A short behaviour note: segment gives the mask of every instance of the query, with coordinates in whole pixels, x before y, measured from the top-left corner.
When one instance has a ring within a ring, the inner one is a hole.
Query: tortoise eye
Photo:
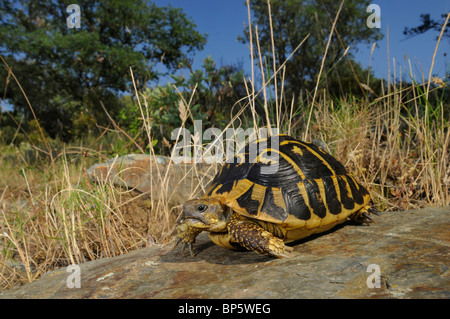
[[[203,204],[199,204],[198,206],[197,204],[196,210],[199,212],[204,212],[208,207],[207,205]]]

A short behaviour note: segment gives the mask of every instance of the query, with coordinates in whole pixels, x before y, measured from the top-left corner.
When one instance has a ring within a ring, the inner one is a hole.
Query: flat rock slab
[[[449,254],[450,238],[449,226],[450,207],[442,208],[430,208],[413,211],[383,213],[375,217],[376,224],[365,226],[346,224],[330,232],[294,244],[294,257],[287,259],[275,259],[250,252],[235,252],[212,244],[204,233],[200,235],[196,244],[197,255],[182,257],[180,247],[170,252],[171,244],[163,247],[156,246],[131,252],[117,257],[97,260],[80,265],[80,288],[68,288],[67,283],[75,283],[70,276],[75,274],[63,268],[47,273],[38,281],[0,293],[0,298],[237,298],[450,298]]]

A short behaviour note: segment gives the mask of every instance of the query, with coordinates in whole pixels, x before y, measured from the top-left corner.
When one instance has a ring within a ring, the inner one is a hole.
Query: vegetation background
[[[313,141],[340,160],[370,191],[376,205],[382,210],[397,211],[431,205],[450,206],[450,154],[448,69],[445,78],[433,76],[433,68],[419,79],[413,77],[412,67],[404,73],[394,73],[388,79],[376,78],[371,68],[365,68],[355,61],[354,43],[373,43],[384,38],[378,29],[361,28],[366,22],[368,1],[247,1],[249,20],[238,40],[248,45],[252,71],[247,74],[239,63],[218,66],[213,57],[206,58],[200,68],[193,68],[193,57],[204,48],[208,36],[198,31],[195,23],[180,8],[162,7],[147,1],[91,1],[80,4],[83,18],[80,30],[67,28],[66,1],[1,1],[0,6],[0,88],[1,98],[15,107],[0,114],[0,287],[5,288],[37,279],[46,271],[71,264],[120,254],[145,246],[170,242],[173,224],[180,207],[172,207],[163,199],[142,201],[141,196],[106,183],[95,185],[87,181],[86,168],[115,156],[134,153],[169,156],[176,141],[171,139],[173,129],[184,126],[193,133],[195,120],[202,120],[203,128],[212,127],[256,128],[273,127],[304,140]],[[436,33],[436,47],[428,48],[435,53],[441,41],[449,41],[448,12],[436,21],[424,13],[419,26],[405,26],[405,36],[411,36],[429,31]],[[169,82],[158,81],[169,77]]]

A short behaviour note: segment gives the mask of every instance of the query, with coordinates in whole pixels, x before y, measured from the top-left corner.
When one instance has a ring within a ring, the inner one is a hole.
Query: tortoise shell
[[[343,165],[332,156],[320,148],[313,144],[301,141],[286,135],[277,135],[269,138],[256,140],[248,144],[234,157],[233,161],[222,166],[203,197],[208,198],[216,198],[236,212],[252,219],[276,224],[281,227],[287,232],[285,240],[290,241],[302,238],[314,233],[324,231],[345,220],[369,204],[370,198],[369,192],[349,174]],[[272,145],[273,141],[277,141],[276,145]],[[303,231],[291,231],[300,229]]]

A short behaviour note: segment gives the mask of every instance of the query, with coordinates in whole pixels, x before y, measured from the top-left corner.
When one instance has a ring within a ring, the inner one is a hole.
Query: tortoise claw
[[[351,216],[350,219],[357,223],[369,225],[371,223],[376,223],[370,216],[370,214],[373,214],[379,216],[379,210],[372,206],[368,207],[365,207],[358,212]]]
[[[294,249],[293,248],[289,246],[285,246],[283,251],[271,251],[268,253],[272,256],[279,258],[290,258],[294,255],[292,253]]]
[[[185,241],[182,246],[182,252],[181,253],[182,257],[186,256],[184,255],[186,246],[187,245]]]
[[[363,220],[363,222],[369,224],[369,221],[373,223],[375,223],[375,221],[368,215],[370,214],[368,214],[364,212],[363,214],[362,212],[362,216],[361,216]]]
[[[193,248],[193,244],[192,242],[188,243],[187,242],[183,242],[182,248],[182,252],[181,253],[183,258],[184,256],[184,254],[186,247],[189,247],[190,255],[193,257],[195,257],[195,253]],[[178,245],[178,240],[177,243]],[[179,241],[181,241],[180,239]]]
[[[172,248],[171,251],[175,250],[178,246],[180,243],[182,239],[180,238],[178,238],[175,244]]]
[[[186,242],[181,239],[183,238],[178,238],[175,244],[172,248],[171,251],[173,251],[178,247],[181,242],[183,242],[182,245],[182,249],[181,254],[183,258],[185,253],[186,247],[189,247],[189,250],[192,257],[196,256],[193,248],[193,243],[191,242]]]
[[[368,209],[368,212],[378,216],[380,216],[380,212],[376,207],[372,206]]]
[[[191,243],[188,244],[190,252],[190,253],[192,257],[195,257],[194,249],[193,248],[193,244]]]

